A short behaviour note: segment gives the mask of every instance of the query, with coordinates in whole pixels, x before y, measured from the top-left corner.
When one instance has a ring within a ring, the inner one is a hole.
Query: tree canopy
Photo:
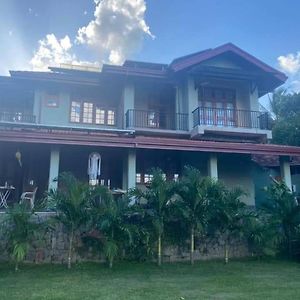
[[[274,114],[275,118],[273,129],[273,143],[289,145],[300,146],[300,93],[287,93],[282,90],[277,90],[273,95],[271,102],[271,109]]]

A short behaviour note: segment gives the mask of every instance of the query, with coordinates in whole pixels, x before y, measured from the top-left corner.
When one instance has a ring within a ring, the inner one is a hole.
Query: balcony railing
[[[156,129],[169,130],[173,130],[188,131],[188,114],[176,113],[172,114],[170,113],[166,113],[155,111],[151,111],[137,110],[131,109],[126,112],[126,128],[143,128]]]
[[[195,128],[198,125],[203,125],[225,127],[234,127],[251,128],[260,129],[271,130],[271,119],[268,113],[264,112],[243,110],[230,109],[214,108],[199,107],[193,111],[193,124]]]
[[[34,115],[20,112],[14,112],[0,111],[0,122],[11,122],[30,123],[34,123],[36,122],[36,118]]]

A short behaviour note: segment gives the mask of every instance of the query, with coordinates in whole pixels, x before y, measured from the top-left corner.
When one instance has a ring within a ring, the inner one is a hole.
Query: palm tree
[[[93,201],[91,208],[91,215],[92,219],[91,224],[92,228],[98,230],[102,237],[101,241],[103,245],[104,254],[109,263],[109,267],[112,268],[114,259],[120,251],[124,247],[126,242],[132,243],[131,226],[127,221],[130,217],[130,210],[129,201],[125,198],[114,199],[111,191],[104,187],[100,187],[99,191],[101,195],[100,201],[96,203]]]
[[[224,258],[226,265],[229,260],[229,248],[230,242],[233,238],[238,236],[242,234],[243,228],[243,220],[247,215],[245,210],[246,206],[240,199],[245,193],[241,189],[237,188],[231,189],[227,189],[222,183],[218,182],[210,192],[210,223],[213,228],[219,233],[220,237],[224,239]]]
[[[93,191],[89,186],[89,185],[76,179],[71,173],[62,173],[58,176],[59,188],[51,190],[47,193],[49,204],[50,202],[57,213],[55,220],[63,224],[67,232],[69,244],[68,247],[68,269],[70,269],[74,250],[74,245],[78,239],[83,228],[86,224],[88,219],[87,211],[89,202],[93,195]]]
[[[15,271],[19,271],[19,263],[23,261],[27,254],[30,247],[36,241],[41,239],[41,235],[43,227],[40,223],[33,219],[34,213],[33,211],[29,211],[24,203],[16,204],[8,210],[7,219],[3,228],[5,231],[5,235],[7,238],[7,249],[11,256],[15,262]]]
[[[297,202],[294,195],[285,184],[284,182],[275,182],[267,188],[268,198],[266,202],[262,204],[262,209],[266,212],[269,217],[269,222],[281,237],[283,242],[286,245],[290,258],[292,254],[292,238],[296,235],[300,222],[300,207]]]
[[[179,209],[181,217],[187,224],[189,228],[190,232],[190,261],[193,266],[194,263],[194,246],[195,234],[200,233],[204,233],[207,225],[208,217],[208,207],[209,202],[208,195],[209,186],[215,183],[211,178],[205,177],[201,177],[200,171],[192,167],[186,166],[182,178],[179,182],[178,190],[178,194],[181,196],[181,200],[177,201],[176,205]]]
[[[166,181],[163,172],[159,169],[153,169],[152,172],[153,177],[149,185],[145,191],[138,189],[134,189],[133,194],[140,200],[140,203],[145,202],[147,204],[141,204],[144,208],[145,212],[151,219],[152,224],[155,234],[157,238],[157,260],[158,266],[161,266],[162,260],[162,239],[164,234],[165,226],[170,208],[174,198],[175,192],[174,187],[174,183]]]

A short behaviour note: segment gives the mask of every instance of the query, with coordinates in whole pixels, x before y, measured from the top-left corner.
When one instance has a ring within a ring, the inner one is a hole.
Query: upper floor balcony
[[[0,110],[0,122],[10,122],[17,123],[15,122],[22,123],[36,123],[36,116],[32,114],[21,112],[19,111],[15,112]]]
[[[271,138],[271,118],[269,113],[256,111],[232,109],[217,108],[205,107],[199,107],[192,112],[193,118],[193,127],[192,136],[201,135],[205,133],[229,133],[233,135],[251,135],[255,136],[260,135],[264,135],[268,138]]]
[[[126,113],[126,128],[130,128],[143,130],[148,131],[158,130],[171,131],[169,130],[176,131],[181,131],[185,132],[188,131],[188,114],[180,113],[166,113],[158,111],[129,109]]]

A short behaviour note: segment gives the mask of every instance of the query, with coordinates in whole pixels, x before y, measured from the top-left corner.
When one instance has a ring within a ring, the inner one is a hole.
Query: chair
[[[20,203],[24,203],[24,201],[29,201],[30,203],[31,210],[32,209],[34,208],[34,204],[37,190],[38,189],[36,186],[32,192],[23,192],[20,198]]]

